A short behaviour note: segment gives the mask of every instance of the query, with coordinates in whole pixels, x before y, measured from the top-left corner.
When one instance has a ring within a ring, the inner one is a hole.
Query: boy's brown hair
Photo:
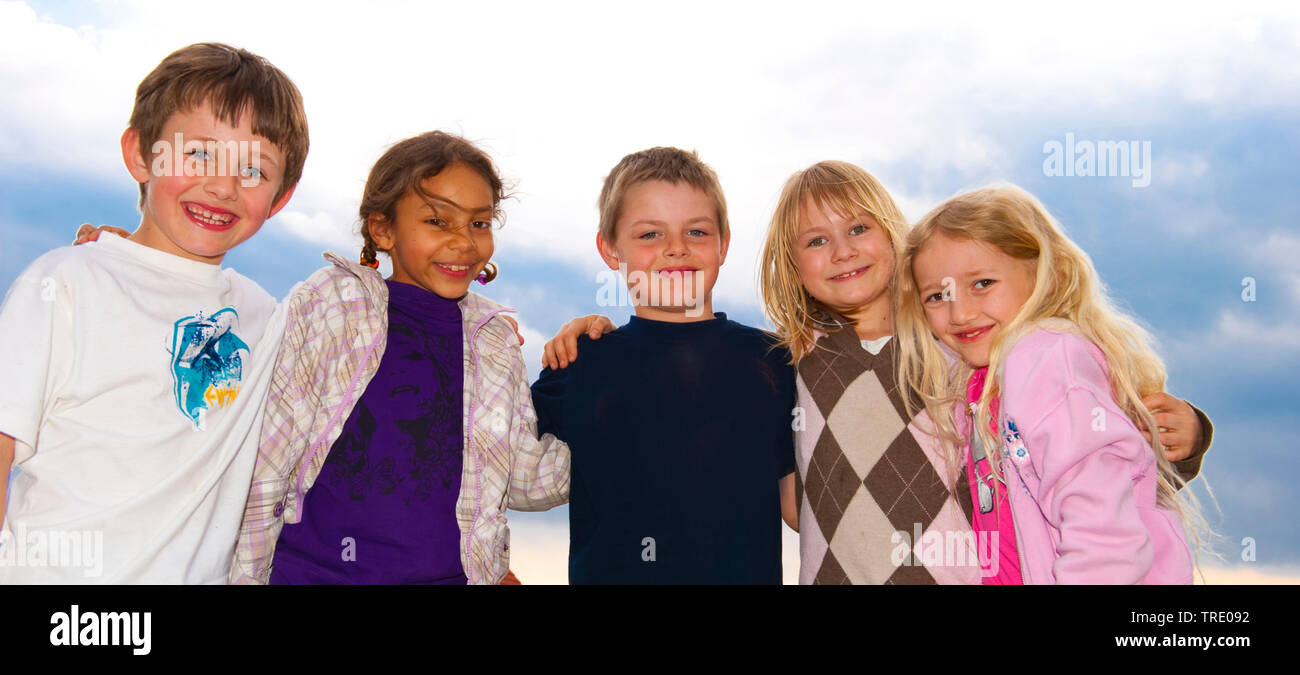
[[[154,155],[152,149],[168,119],[177,112],[189,111],[208,102],[218,119],[235,126],[246,109],[252,115],[252,131],[278,146],[285,154],[286,161],[280,187],[273,201],[277,201],[299,181],[310,143],[301,93],[285,74],[264,58],[245,50],[218,43],[199,43],[182,48],[167,56],[141,82],[137,89],[129,126],[138,132],[141,157],[147,160]],[[140,184],[142,207],[146,192],[146,184]]]
[[[605,179],[598,202],[600,216],[599,233],[606,241],[614,241],[616,224],[621,214],[627,193],[633,186],[650,181],[663,181],[675,184],[684,183],[701,191],[715,203],[720,237],[725,238],[729,232],[725,199],[717,174],[692,151],[688,152],[674,147],[656,147],[627,155],[612,169]]]

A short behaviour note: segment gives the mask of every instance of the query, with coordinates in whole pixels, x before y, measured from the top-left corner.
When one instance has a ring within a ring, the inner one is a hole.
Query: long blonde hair
[[[822,161],[795,173],[786,181],[769,225],[758,274],[765,313],[775,326],[777,334],[791,353],[794,364],[809,353],[815,346],[814,330],[820,327],[828,332],[840,326],[828,322],[832,310],[810,295],[803,284],[796,260],[796,248],[803,201],[810,195],[819,209],[847,214],[868,214],[877,221],[886,234],[894,254],[893,269],[897,270],[908,226],[903,214],[880,182],[868,172],[855,165],[840,161]]]
[[[990,351],[988,376],[969,433],[979,433],[988,447],[1000,447],[989,430],[991,401],[1000,394],[997,374],[1015,341],[1046,321],[1069,322],[1074,330],[1100,348],[1108,362],[1111,394],[1128,417],[1137,425],[1151,430],[1158,470],[1158,503],[1177,510],[1195,534],[1199,549],[1201,531],[1208,531],[1195,496],[1180,489],[1186,485],[1161,450],[1158,426],[1141,397],[1165,390],[1165,366],[1153,348],[1150,334],[1111,302],[1088,255],[1065,236],[1039,201],[1018,186],[984,188],[959,195],[934,208],[910,230],[895,281],[895,326],[899,352],[898,374],[909,415],[926,406],[953,470],[963,465],[957,454],[968,440],[955,424],[955,412],[965,403],[965,387],[973,369],[959,359],[949,359],[931,331],[912,269],[918,252],[936,235],[985,243],[1016,259],[1036,263],[1034,290],[1012,321],[995,336]]]

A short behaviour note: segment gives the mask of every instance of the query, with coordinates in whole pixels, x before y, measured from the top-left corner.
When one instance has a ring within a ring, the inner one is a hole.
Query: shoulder
[[[243,296],[245,302],[252,303],[263,309],[273,309],[277,304],[276,299],[261,286],[251,279],[230,268],[224,268],[221,273],[229,285]]]
[[[1077,328],[1067,322],[1042,325],[1023,333],[1009,350],[1002,368],[1003,395],[1008,411],[1017,409],[1032,418],[1035,411],[1045,412],[1073,389],[1086,389],[1103,398],[1109,398],[1109,380],[1107,364],[1101,350],[1079,332]]]
[[[1100,349],[1082,334],[1076,326],[1067,322],[1055,322],[1043,324],[1020,335],[1008,351],[1005,360],[1005,372],[1009,375],[1014,372],[1021,375],[1026,369],[1049,369],[1062,370],[1064,375],[1072,379],[1091,379],[1099,375],[1105,380],[1107,366],[1104,356]]]
[[[65,246],[50,250],[33,260],[21,274],[19,278],[68,278],[90,269],[109,266],[113,255],[103,246],[94,241],[80,246]]]
[[[11,285],[6,298],[23,292],[47,301],[55,296],[71,298],[87,290],[94,292],[96,305],[130,304],[129,294],[105,292],[132,283],[132,277],[124,272],[119,256],[101,242],[92,242],[78,246],[66,246],[53,249],[39,256],[20,272]],[[114,279],[119,283],[105,283],[109,278]],[[47,303],[52,304],[67,307],[68,303]]]
[[[512,346],[519,348],[518,339],[515,334],[515,329],[506,318],[506,314],[515,313],[513,309],[500,304],[482,295],[469,291],[459,303],[462,314],[462,322],[470,329],[477,329],[480,336],[488,338],[495,342],[500,342],[502,346]]]
[[[727,330],[724,338],[730,343],[759,359],[777,372],[789,376],[793,382],[794,368],[791,364],[792,354],[776,334],[769,331],[728,320]]]

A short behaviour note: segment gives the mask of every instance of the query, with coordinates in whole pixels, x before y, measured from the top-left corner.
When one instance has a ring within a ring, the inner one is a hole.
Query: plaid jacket
[[[230,575],[231,584],[265,584],[269,580],[275,544],[284,523],[300,522],[305,494],[312,486],[353,407],[378,369],[387,339],[387,287],[378,272],[327,252],[324,257],[331,263],[294,288],[287,302],[287,323],[266,406],[257,460]],[[456,514],[461,533],[461,561],[470,584],[498,584],[508,572],[509,538],[505,509],[538,511],[566,503],[569,494],[570,458],[568,446],[548,434],[538,441],[528,379],[514,329],[499,315],[510,310],[472,292],[460,301],[464,330],[464,466]]]

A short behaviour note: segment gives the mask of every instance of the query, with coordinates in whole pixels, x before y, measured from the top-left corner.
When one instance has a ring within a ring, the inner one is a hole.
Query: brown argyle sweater
[[[798,404],[803,412],[803,425],[796,424],[797,474],[801,563],[800,584],[979,584],[980,578],[971,525],[971,499],[965,471],[958,478],[954,496],[942,450],[936,439],[916,427],[930,428],[928,414],[922,410],[915,418],[908,418],[895,381],[895,340],[891,339],[877,356],[866,350],[850,326],[827,335],[818,333],[816,348],[797,365]]]

